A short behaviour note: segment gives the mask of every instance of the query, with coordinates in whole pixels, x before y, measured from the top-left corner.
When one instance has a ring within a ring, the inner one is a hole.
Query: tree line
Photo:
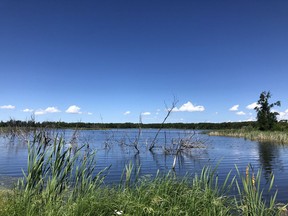
[[[281,105],[280,101],[269,103],[269,99],[271,98],[271,93],[263,91],[260,95],[259,99],[255,108],[257,115],[257,121],[235,122],[209,123],[205,122],[206,123],[151,123],[145,124],[141,122],[139,123],[125,122],[127,123],[97,123],[75,122],[71,122],[73,123],[59,121],[57,122],[48,121],[40,122],[36,122],[34,118],[28,121],[15,120],[11,119],[5,122],[1,121],[0,123],[0,127],[15,127],[38,128],[51,128],[84,129],[121,129],[146,128],[161,128],[161,127],[169,129],[191,129],[195,130],[228,129],[244,129],[242,128],[265,130],[288,130],[288,125],[287,120],[277,121],[277,116],[279,113],[272,111],[273,107]]]
[[[42,128],[61,128],[76,129],[74,128],[83,129],[131,129],[139,127],[139,123],[133,123],[129,122],[123,123],[95,123],[75,122],[71,122],[71,123],[59,121],[60,122],[43,121],[45,122],[27,121],[14,120],[10,120],[5,122],[1,121],[0,123],[0,127],[19,127]],[[250,127],[257,128],[257,122],[234,122],[212,123],[165,123],[162,127],[169,129],[240,129],[244,127]],[[149,123],[147,124],[141,123],[141,128],[158,128],[162,125],[159,123]]]

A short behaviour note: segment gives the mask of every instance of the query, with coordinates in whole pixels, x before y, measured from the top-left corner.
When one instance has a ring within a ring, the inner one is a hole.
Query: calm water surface
[[[215,167],[218,165],[217,173],[222,180],[225,178],[228,172],[232,171],[232,174],[236,175],[235,165],[238,167],[241,173],[245,174],[245,169],[249,163],[257,173],[258,168],[262,168],[262,187],[267,187],[271,172],[275,174],[275,181],[273,191],[278,190],[278,194],[277,198],[278,202],[288,202],[288,146],[276,145],[272,143],[262,143],[246,140],[242,138],[220,137],[213,137],[197,132],[192,139],[204,141],[200,148],[194,148],[178,157],[175,170],[176,174],[181,176],[187,174],[199,173],[204,166],[210,166]],[[147,150],[147,146],[151,143],[157,131],[153,129],[148,129],[142,130],[139,143],[140,147],[140,153],[136,154],[135,148],[127,146],[136,139],[138,132],[136,129],[125,129],[121,130],[84,130],[78,132],[78,145],[89,143],[90,149],[96,150],[97,166],[97,172],[111,165],[111,167],[105,181],[107,184],[119,182],[125,165],[133,163],[135,167],[141,166],[140,175],[155,175],[158,170],[163,173],[171,171],[174,155],[165,155],[162,148],[156,148],[153,153]],[[11,186],[17,177],[22,177],[22,170],[26,171],[27,161],[27,144],[16,139],[12,141],[4,137],[0,137],[0,187]],[[173,130],[163,130],[159,135],[157,142],[157,146],[168,146],[172,139],[177,140],[191,135],[193,131]],[[63,135],[67,141],[71,138],[73,131],[69,130],[63,130]]]

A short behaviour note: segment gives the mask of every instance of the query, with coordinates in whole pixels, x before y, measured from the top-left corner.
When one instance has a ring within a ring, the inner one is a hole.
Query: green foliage
[[[46,121],[42,122],[38,122],[28,121],[28,122],[16,120],[12,120],[5,122],[0,121],[0,128],[3,132],[11,130],[16,131],[20,131],[24,129],[28,131],[32,131],[36,128],[48,128],[52,129],[67,128],[76,129],[74,128],[81,129],[89,129],[93,130],[102,129],[122,129],[139,128],[139,123],[94,123],[74,122],[70,123],[64,122],[48,122]],[[151,123],[147,124],[141,123],[141,128],[152,129],[150,128],[158,129],[161,127],[169,129],[190,129],[195,130],[195,129],[199,130],[212,129],[239,129],[243,127],[257,127],[256,122],[233,122],[211,123],[164,123],[163,125],[159,123]]]
[[[279,115],[280,114],[276,112],[272,112],[271,109],[275,106],[279,106],[281,105],[280,101],[275,102],[270,104],[268,100],[272,97],[271,96],[270,91],[266,92],[265,91],[260,94],[260,97],[257,103],[257,105],[259,106],[255,107],[255,109],[257,113],[257,120],[259,127],[260,130],[271,130],[274,128],[273,127],[277,121],[277,115]]]
[[[263,192],[260,188],[260,171],[256,176],[247,174],[244,178],[238,170],[238,177],[241,181],[236,181],[236,177],[231,177],[230,172],[220,186],[216,168],[215,170],[205,166],[200,173],[190,177],[178,178],[173,171],[163,176],[158,173],[154,179],[148,176],[139,176],[140,169],[135,170],[132,164],[127,165],[123,173],[122,181],[119,185],[109,186],[104,186],[102,172],[95,175],[93,171],[95,166],[93,154],[88,155],[84,148],[66,148],[62,139],[55,139],[54,144],[46,146],[42,144],[33,143],[29,146],[28,165],[28,170],[23,179],[19,180],[18,187],[8,193],[0,191],[0,216],[32,216],[36,215],[51,216],[64,215],[68,216],[111,215],[172,215],[244,215],[281,215],[281,211],[286,211],[286,206],[278,209],[275,204],[276,193],[267,205],[262,196]],[[237,187],[239,195],[231,195],[230,189]],[[271,188],[275,177],[272,174],[270,188]],[[131,175],[136,172],[136,176]]]
[[[276,215],[280,213],[275,207],[275,203],[277,191],[270,199],[267,203],[263,197],[263,192],[264,190],[260,188],[261,178],[261,169],[255,174],[252,167],[249,164],[246,169],[246,175],[243,177],[236,166],[236,169],[241,180],[238,182],[236,179],[236,184],[239,194],[240,200],[235,200],[237,208],[239,215],[256,216],[261,216]],[[271,175],[271,179],[268,191],[270,191],[273,185],[274,181],[274,175]]]
[[[27,173],[23,172],[24,177],[19,180],[14,192],[14,196],[10,198],[10,204],[7,208],[7,215],[61,215],[59,212],[64,202],[73,202],[80,197],[90,193],[91,190],[95,190],[103,181],[102,172],[93,177],[92,173],[95,167],[94,159],[95,159],[93,151],[92,153],[84,150],[85,145],[79,148],[76,146],[66,145],[62,138],[55,137],[53,145],[47,145],[42,138],[38,139],[43,135],[42,131],[36,134],[33,142],[28,144],[28,156]],[[45,210],[50,213],[44,214]],[[40,139],[40,143],[36,142]]]
[[[288,144],[288,136],[287,129],[283,131],[280,130],[276,131],[261,131],[254,129],[244,128],[239,130],[235,129],[221,130],[210,131],[209,130],[208,135],[213,136],[223,136],[238,137],[242,137],[246,139],[263,142],[269,142],[277,144]]]

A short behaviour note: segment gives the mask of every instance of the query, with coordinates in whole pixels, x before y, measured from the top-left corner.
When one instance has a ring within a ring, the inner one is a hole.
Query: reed
[[[139,175],[140,170],[135,168],[131,163],[124,168],[121,185],[107,186],[103,184],[105,179],[105,171],[95,174],[94,170],[96,165],[94,159],[94,152],[87,152],[84,146],[74,149],[66,146],[63,139],[59,138],[51,145],[46,146],[33,143],[29,145],[28,168],[24,176],[18,183],[14,190],[8,193],[0,191],[0,215],[6,216],[63,215],[69,216],[82,215],[187,215],[279,215],[286,210],[286,206],[278,209],[275,204],[276,194],[272,196],[270,201],[266,203],[263,198],[263,192],[260,187],[260,171],[255,175],[248,170],[243,177],[238,169],[238,176],[234,177],[229,173],[223,183],[219,184],[217,168],[204,167],[201,172],[193,176],[177,177],[173,171],[164,176],[158,172],[155,177]],[[234,187],[238,188],[238,195],[231,195],[230,189]],[[271,188],[275,176],[271,176]],[[136,176],[131,175],[136,172]]]
[[[57,215],[58,210],[61,209],[61,204],[66,200],[74,200],[79,197],[83,196],[100,185],[103,179],[102,172],[93,177],[92,173],[93,173],[95,167],[94,152],[84,151],[85,145],[78,148],[77,146],[66,145],[63,139],[56,136],[52,145],[47,145],[43,141],[43,139],[39,139],[39,133],[32,142],[28,144],[27,174],[23,170],[23,178],[19,179],[14,191],[13,208],[8,210],[15,211],[24,215],[42,215],[43,208],[49,209],[51,215]],[[41,141],[40,143],[36,142],[39,140]],[[13,215],[10,211],[9,215]]]
[[[208,134],[208,135],[213,136],[223,136],[240,137],[245,138],[251,140],[265,142],[271,142],[279,144],[288,144],[288,133],[283,131],[266,131],[250,130],[246,130],[242,129],[238,130],[234,129],[230,129],[228,130],[224,130],[210,131]]]
[[[275,203],[277,192],[273,195],[271,197],[269,201],[266,201],[263,197],[263,191],[265,190],[260,188],[261,178],[261,170],[258,170],[256,174],[254,172],[251,166],[249,164],[246,169],[246,176],[242,176],[237,167],[236,168],[240,181],[236,180],[236,184],[238,191],[239,195],[239,199],[235,201],[239,215],[256,216],[276,215],[280,212],[276,207]],[[271,179],[268,191],[270,191],[273,185],[274,179],[274,175],[271,175]],[[249,170],[252,169],[252,171]]]

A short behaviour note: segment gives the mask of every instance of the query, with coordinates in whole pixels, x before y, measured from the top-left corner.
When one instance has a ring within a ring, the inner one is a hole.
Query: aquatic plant
[[[103,184],[105,179],[105,170],[99,173],[94,172],[95,165],[94,152],[87,151],[84,146],[74,148],[65,144],[61,137],[54,140],[53,144],[47,146],[40,143],[29,143],[28,169],[13,191],[9,193],[1,192],[0,201],[0,215],[7,216],[25,215],[29,216],[44,215],[115,215],[250,215],[279,215],[287,210],[285,205],[279,208],[275,205],[276,194],[272,195],[270,201],[266,202],[263,196],[263,191],[260,187],[261,170],[255,174],[249,165],[244,175],[236,168],[238,175],[234,178],[229,172],[220,185],[217,168],[204,167],[201,172],[191,176],[177,177],[173,171],[165,175],[158,172],[155,177],[147,176],[139,176],[140,168],[134,167],[132,163],[127,164],[123,172],[122,180],[120,184],[107,186]],[[231,193],[231,189],[237,187],[238,194]],[[275,176],[271,175],[271,190]]]
[[[236,180],[236,185],[238,190],[239,196],[238,200],[235,197],[235,201],[238,213],[242,215],[252,216],[276,215],[278,211],[276,207],[275,203],[277,192],[272,196],[268,202],[264,199],[263,194],[264,189],[260,189],[261,177],[261,170],[257,170],[256,176],[253,169],[249,164],[246,169],[246,175],[244,176],[242,175],[237,167],[236,168],[240,181]],[[271,175],[271,179],[268,191],[269,192],[272,188],[274,181],[274,175]]]
[[[288,134],[287,132],[277,131],[268,131],[248,130],[242,129],[240,130],[231,129],[229,130],[224,130],[210,131],[208,134],[211,136],[225,136],[238,137],[242,137],[251,140],[265,142],[271,142],[281,144],[288,144]]]
[[[40,213],[43,206],[52,206],[59,201],[61,203],[64,199],[73,200],[77,199],[80,197],[99,186],[104,179],[101,172],[94,176],[92,175],[95,168],[95,152],[90,152],[85,150],[85,145],[78,147],[74,145],[65,145],[63,138],[59,138],[56,136],[52,145],[47,145],[43,142],[43,139],[34,139],[34,142],[28,144],[28,149],[27,172],[23,171],[24,177],[19,180],[15,189],[15,192],[17,199],[14,200],[19,211],[27,215],[32,215],[38,213]],[[42,140],[39,144],[36,140]],[[39,137],[38,133],[35,137]]]

